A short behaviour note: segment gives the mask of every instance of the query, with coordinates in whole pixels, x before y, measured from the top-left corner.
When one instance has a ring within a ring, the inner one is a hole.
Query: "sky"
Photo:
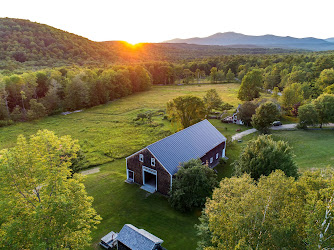
[[[281,36],[328,38],[334,37],[333,20],[333,14],[334,0],[328,0],[231,0],[227,1],[223,0],[103,0],[88,1],[84,0],[59,0],[55,1],[39,0],[1,0],[0,17],[7,17],[24,19],[45,24],[97,41],[122,40],[133,44],[141,42],[160,42],[176,38],[205,37],[220,32],[227,32],[232,31],[249,35],[260,35],[271,34]]]

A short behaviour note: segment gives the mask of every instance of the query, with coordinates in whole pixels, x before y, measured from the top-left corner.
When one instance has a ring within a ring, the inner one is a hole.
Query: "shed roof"
[[[156,244],[160,244],[163,243],[163,240],[151,234],[145,230],[143,229],[139,229],[136,227],[130,224],[125,224],[119,233],[116,239],[131,249],[136,250],[149,250],[153,249]]]
[[[166,169],[172,176],[178,171],[178,167],[180,163],[189,161],[191,159],[201,158],[203,156],[212,149],[220,144],[227,139],[206,119],[165,138],[150,145],[146,147],[158,160]]]
[[[108,244],[110,242],[114,241],[117,236],[117,233],[116,233],[112,231],[108,233],[108,234],[101,238],[101,242],[102,241]]]

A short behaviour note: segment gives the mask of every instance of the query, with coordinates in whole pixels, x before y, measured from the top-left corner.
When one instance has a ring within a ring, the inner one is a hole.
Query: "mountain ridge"
[[[237,45],[241,47],[246,46],[254,46],[270,48],[287,48],[304,49],[317,51],[326,50],[334,50],[334,38],[329,38],[330,41],[313,37],[297,38],[289,36],[278,36],[270,34],[262,35],[258,36],[250,35],[246,35],[241,33],[231,32],[225,32],[223,33],[219,32],[212,35],[205,37],[198,37],[183,39],[178,38],[166,41],[163,42],[168,43],[182,43],[204,45],[236,46]],[[333,40],[333,42],[329,42]]]

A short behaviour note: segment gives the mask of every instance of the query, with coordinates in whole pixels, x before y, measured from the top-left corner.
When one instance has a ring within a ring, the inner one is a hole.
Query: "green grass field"
[[[0,128],[0,148],[10,147],[14,145],[19,134],[30,135],[35,133],[40,129],[48,129],[54,131],[58,135],[69,135],[78,140],[86,156],[90,166],[99,166],[101,171],[86,177],[85,185],[89,194],[94,197],[94,206],[103,219],[97,230],[93,230],[93,248],[99,248],[97,244],[102,236],[112,230],[119,231],[124,224],[131,223],[138,227],[143,228],[164,240],[163,246],[169,249],[195,249],[197,241],[196,231],[194,226],[198,221],[200,211],[184,214],[177,212],[170,207],[166,198],[159,194],[149,195],[135,184],[126,184],[125,157],[154,142],[165,137],[174,131],[169,122],[163,119],[163,115],[154,117],[152,124],[136,124],[133,120],[139,113],[144,111],[165,109],[167,101],[181,95],[190,94],[202,97],[208,89],[215,88],[224,101],[236,106],[239,102],[236,97],[239,84],[218,84],[211,85],[155,86],[149,91],[132,95],[105,105],[92,108],[80,113],[71,114],[66,116],[60,115],[45,118],[38,121],[17,124],[8,127]],[[294,148],[298,165],[302,168],[313,167],[323,167],[329,164],[333,167],[334,130],[329,131],[283,131],[274,133],[277,138],[287,139]],[[247,141],[257,135],[248,135],[241,143],[235,142],[228,145],[226,153],[229,159],[227,163],[217,168],[219,178],[231,176],[232,172],[231,164],[239,155]],[[218,120],[210,120],[214,126],[228,138],[234,134],[248,128],[242,126],[222,123]]]
[[[136,125],[133,121],[137,114],[149,110],[157,110],[166,108],[166,104],[169,100],[181,95],[192,94],[200,97],[204,96],[205,92],[212,88],[216,88],[224,101],[237,106],[238,102],[236,97],[239,84],[223,84],[221,85],[194,85],[172,86],[156,86],[149,91],[143,93],[139,93],[117,100],[106,105],[95,107],[84,111],[84,112],[67,115],[59,115],[48,117],[38,121],[22,123],[16,124],[8,127],[0,128],[0,148],[10,147],[14,145],[18,134],[23,134],[27,136],[35,133],[40,129],[48,129],[54,131],[59,135],[70,135],[74,138],[79,140],[81,146],[84,151],[91,166],[103,164],[113,160],[123,158],[145,146],[165,137],[173,130],[167,121],[162,120],[162,116],[154,118],[154,125]]]
[[[277,131],[273,132],[274,138],[282,140],[287,141],[292,148],[295,155],[295,160],[300,170],[300,171],[307,170],[315,168],[323,168],[329,166],[334,168],[334,130],[332,129],[322,130],[310,130],[302,131],[304,130],[292,131]]]

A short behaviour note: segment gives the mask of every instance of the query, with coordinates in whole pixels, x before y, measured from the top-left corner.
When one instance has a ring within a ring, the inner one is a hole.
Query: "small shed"
[[[130,250],[128,249],[135,250],[162,250],[161,244],[163,243],[163,240],[155,236],[143,229],[139,229],[136,227],[130,224],[125,224],[119,233],[117,237],[117,249],[120,250]]]

